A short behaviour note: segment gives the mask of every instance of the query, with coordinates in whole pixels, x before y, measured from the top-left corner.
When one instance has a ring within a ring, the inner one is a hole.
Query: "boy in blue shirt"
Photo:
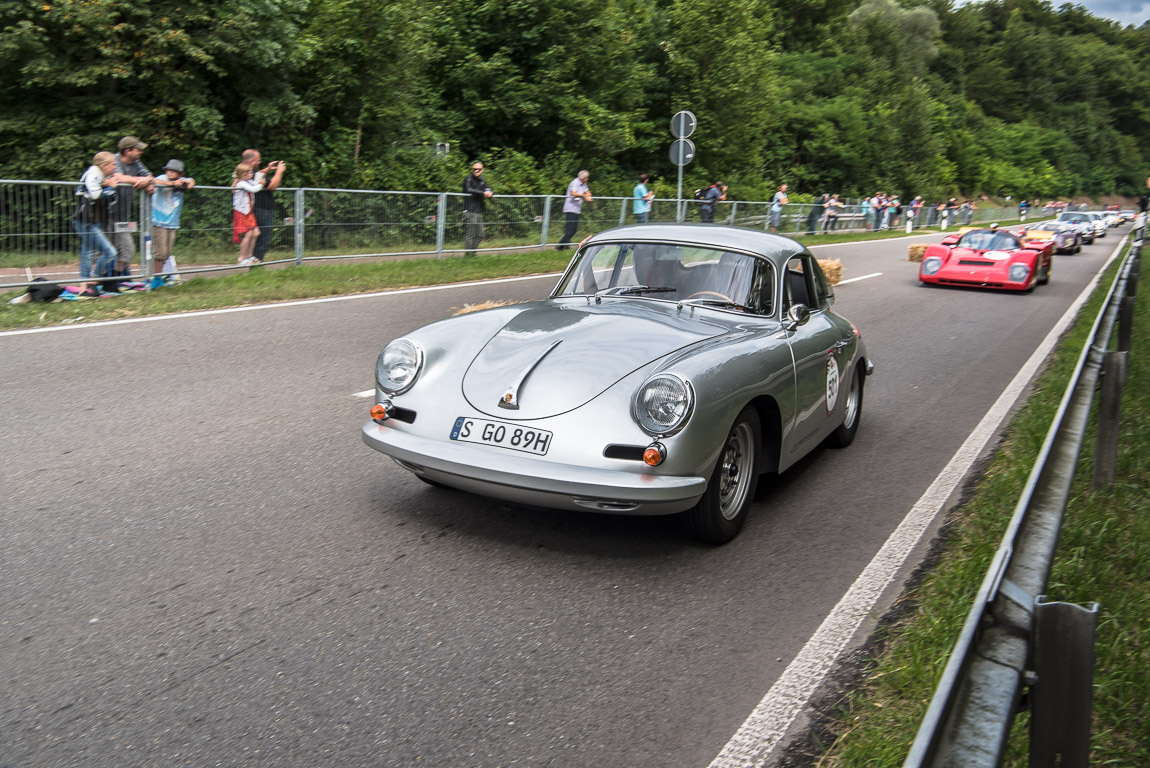
[[[180,225],[180,215],[185,191],[194,187],[195,179],[184,176],[185,166],[183,162],[177,159],[170,159],[163,169],[165,175],[155,179],[155,188],[152,199],[152,237],[154,264],[154,273],[162,273],[164,263],[171,255],[176,231]]]

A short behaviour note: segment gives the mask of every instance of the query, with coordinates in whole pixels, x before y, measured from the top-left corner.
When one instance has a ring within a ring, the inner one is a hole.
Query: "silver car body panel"
[[[669,514],[692,508],[704,492],[723,443],[737,415],[750,404],[764,415],[764,437],[775,441],[765,452],[763,471],[782,471],[806,454],[843,422],[846,389],[854,376],[865,376],[869,367],[864,345],[852,325],[829,309],[834,294],[828,290],[805,324],[791,329],[784,321],[788,258],[813,259],[795,240],[754,231],[701,225],[643,225],[612,230],[590,238],[579,253],[597,245],[624,242],[692,244],[750,255],[770,265],[773,275],[771,312],[760,314],[651,296],[557,295],[542,301],[483,310],[431,324],[404,336],[421,347],[425,360],[413,386],[395,397],[377,388],[376,396],[415,416],[410,423],[395,418],[362,425],[363,441],[426,479],[487,496],[538,506],[632,514]],[[608,446],[627,446],[633,453],[656,441],[631,416],[634,394],[652,375],[667,372],[689,381],[695,393],[694,411],[678,432],[658,439],[666,449],[666,460],[655,468],[631,457],[608,457]],[[460,419],[498,422],[511,431],[551,434],[545,455],[450,438]],[[564,286],[578,260],[578,254],[559,285]],[[511,395],[518,408],[500,407]]]

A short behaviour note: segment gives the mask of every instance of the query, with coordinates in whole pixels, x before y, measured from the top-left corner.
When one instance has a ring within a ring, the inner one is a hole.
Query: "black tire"
[[[854,441],[861,419],[863,400],[865,375],[861,366],[856,366],[852,374],[844,405],[844,421],[838,428],[827,437],[825,442],[828,447],[835,448],[846,448]]]
[[[1049,284],[1050,280],[1050,275],[1052,268],[1053,258],[1051,258],[1045,270],[1043,271],[1042,276],[1038,281],[1038,284],[1043,285]]]
[[[740,412],[726,438],[705,492],[696,506],[680,514],[681,523],[685,532],[696,539],[713,544],[723,544],[733,539],[743,527],[756,492],[761,444],[761,427],[758,416],[753,408],[747,407]]]
[[[1076,254],[1081,253],[1082,249],[1082,241],[1080,237],[1076,242],[1076,245],[1073,251]]]

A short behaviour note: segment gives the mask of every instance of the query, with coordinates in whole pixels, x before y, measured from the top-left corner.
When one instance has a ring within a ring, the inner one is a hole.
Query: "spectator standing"
[[[896,228],[898,225],[899,216],[901,212],[901,204],[899,196],[896,194],[890,198],[888,210],[889,212],[889,227]]]
[[[252,166],[242,163],[236,166],[233,176],[233,242],[240,244],[240,253],[238,261],[239,265],[249,265],[257,263],[253,255],[255,244],[260,235],[260,231],[256,223],[253,200],[255,194],[264,187],[264,179],[255,179],[256,171]]]
[[[838,208],[841,204],[838,198],[837,194],[831,194],[825,205],[825,213],[823,219],[822,231],[824,234],[829,231],[834,231],[836,228],[838,212]]]
[[[868,231],[871,227],[870,197],[863,197],[859,207],[859,211],[862,217],[864,229]]]
[[[148,145],[134,136],[125,136],[118,143],[119,154],[115,156],[118,184],[111,215],[112,235],[111,240],[116,249],[115,274],[120,275],[127,274],[135,260],[136,253],[135,242],[137,235],[129,224],[135,220],[133,205],[136,189],[145,188],[149,194],[153,191],[153,175],[139,159]],[[126,188],[129,183],[132,189]]]
[[[868,228],[874,231],[878,231],[881,221],[881,216],[882,198],[881,193],[876,193],[869,199],[868,204],[870,220],[868,222]]]
[[[717,181],[705,191],[699,208],[701,221],[704,223],[713,223],[714,219],[716,203],[726,199],[726,194],[727,186],[720,181]]]
[[[163,168],[164,176],[155,179],[155,188],[152,194],[152,238],[154,265],[154,273],[158,274],[164,271],[164,264],[171,255],[176,231],[180,225],[180,216],[185,192],[195,187],[195,180],[184,175],[186,165],[178,159],[170,159]],[[162,283],[162,278],[154,277],[152,288]]]
[[[830,199],[828,194],[823,194],[816,198],[808,214],[806,224],[807,225],[806,234],[811,235],[815,234],[816,228],[825,211],[826,202]]]
[[[968,225],[971,217],[971,202],[967,200],[962,202],[959,208],[959,222],[963,225]]]
[[[262,263],[270,246],[274,232],[275,212],[275,202],[273,193],[280,185],[286,166],[283,161],[273,161],[261,169],[262,156],[260,150],[248,149],[242,153],[242,162],[256,170],[255,180],[263,184],[263,188],[253,195],[253,210],[257,227],[262,235],[256,241],[252,256],[256,262]]]
[[[557,247],[558,250],[567,249],[579,226],[583,202],[592,202],[592,195],[587,184],[590,173],[586,170],[581,170],[573,180],[568,185],[564,204],[562,209],[565,215],[565,227],[564,234]]]
[[[464,244],[466,256],[473,256],[485,234],[484,225],[484,216],[487,200],[493,196],[493,191],[483,177],[485,167],[482,162],[476,161],[472,166],[471,171],[463,180],[465,232]]]
[[[651,206],[651,201],[655,198],[655,193],[648,188],[649,174],[645,173],[641,173],[637,184],[633,189],[632,197],[633,199],[633,213],[636,223],[648,223]]]
[[[787,193],[788,184],[782,183],[772,198],[769,215],[769,228],[771,232],[778,232],[783,206],[788,205],[788,198]]]
[[[921,215],[924,202],[922,196],[916,196],[912,201],[908,207],[908,215],[913,221],[913,228],[917,229],[922,226]]]
[[[81,281],[93,277],[92,264],[93,255],[97,258],[95,275],[99,277],[109,276],[114,267],[117,254],[116,249],[108,239],[104,229],[109,220],[109,205],[114,200],[119,179],[115,172],[116,158],[112,152],[97,152],[92,159],[92,163],[82,175],[76,193],[77,203],[72,223],[74,229],[81,239],[79,274]],[[87,284],[82,295],[99,296],[94,284]]]

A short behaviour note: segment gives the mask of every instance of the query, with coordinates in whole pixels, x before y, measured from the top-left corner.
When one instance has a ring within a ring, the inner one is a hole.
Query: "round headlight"
[[[1029,274],[1029,267],[1024,264],[1012,264],[1009,271],[1009,276],[1012,281],[1019,282],[1026,280]]]
[[[376,369],[376,380],[382,390],[393,395],[399,394],[409,389],[414,382],[422,366],[423,356],[421,348],[413,342],[405,339],[399,339],[388,344],[378,358]]]
[[[934,275],[939,271],[942,265],[942,260],[936,257],[932,257],[924,260],[922,264],[922,273],[926,275]]]
[[[643,430],[653,435],[667,435],[676,432],[685,424],[693,409],[694,394],[689,382],[673,374],[660,374],[650,379],[642,385],[636,393],[633,405],[634,417]]]

